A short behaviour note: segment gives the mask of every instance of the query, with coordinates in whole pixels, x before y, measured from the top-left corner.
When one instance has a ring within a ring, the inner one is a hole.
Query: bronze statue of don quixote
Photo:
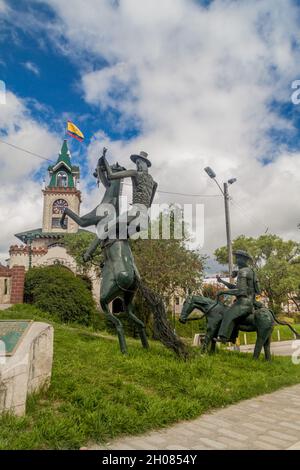
[[[105,147],[93,175],[97,178],[98,183],[104,186],[105,192],[100,204],[87,214],[81,217],[76,214],[68,208],[65,209],[61,220],[61,226],[64,227],[64,220],[66,216],[70,217],[81,227],[95,226],[97,235],[84,255],[84,260],[89,260],[99,245],[103,253],[104,261],[101,271],[102,275],[100,294],[100,305],[106,317],[116,328],[121,352],[127,354],[127,348],[123,325],[120,320],[109,310],[109,305],[114,299],[119,298],[123,301],[125,311],[138,330],[142,345],[145,349],[149,347],[144,324],[135,314],[133,301],[138,288],[146,300],[153,312],[155,337],[159,339],[166,347],[171,348],[179,357],[187,358],[187,348],[180,338],[175,334],[168,320],[164,304],[162,298],[147,287],[142,281],[135,263],[129,242],[130,236],[134,235],[131,228],[136,226],[136,232],[147,228],[148,222],[145,218],[145,214],[151,205],[157,188],[157,184],[147,170],[151,165],[146,153],[142,152],[138,155],[131,155],[131,159],[136,165],[135,169],[126,169],[117,163],[109,165],[106,158],[106,151]],[[125,217],[120,212],[120,202],[121,182],[125,178],[132,178],[133,198],[132,205],[135,210],[130,209]],[[105,211],[106,207],[113,207],[115,216],[112,224],[108,227],[106,222]],[[124,220],[126,220],[125,237],[124,233]],[[133,224],[136,219],[137,225]]]

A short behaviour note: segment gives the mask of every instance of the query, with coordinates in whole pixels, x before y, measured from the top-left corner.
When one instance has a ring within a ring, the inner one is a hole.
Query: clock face
[[[68,202],[63,199],[57,199],[53,204],[53,211],[52,209],[53,214],[62,214],[64,210],[64,209],[68,207]]]

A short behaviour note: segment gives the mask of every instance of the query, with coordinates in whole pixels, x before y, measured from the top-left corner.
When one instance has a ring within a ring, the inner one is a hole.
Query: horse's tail
[[[161,296],[154,292],[139,280],[139,289],[143,296],[149,304],[150,307],[153,313],[154,325],[154,331],[155,335],[167,348],[171,349],[179,356],[187,360],[188,355],[188,351],[186,345],[182,341],[173,331],[168,320],[163,300],[162,300]]]
[[[296,336],[297,340],[298,339],[300,338],[300,334],[287,322],[278,320],[275,315],[273,311],[269,309],[270,312],[275,322],[280,325],[288,326],[291,330]]]

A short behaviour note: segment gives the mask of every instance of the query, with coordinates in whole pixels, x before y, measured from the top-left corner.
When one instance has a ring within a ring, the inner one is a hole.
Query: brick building
[[[22,303],[23,301],[24,290],[25,268],[24,266],[15,266],[10,269],[9,267],[5,267],[1,265],[0,268],[0,304],[9,304]]]

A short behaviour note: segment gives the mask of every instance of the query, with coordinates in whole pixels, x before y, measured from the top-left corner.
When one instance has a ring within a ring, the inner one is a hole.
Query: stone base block
[[[26,401],[28,394],[39,391],[43,388],[47,388],[50,384],[53,356],[53,327],[48,324],[40,322],[33,322],[30,326],[17,348],[16,352],[10,357],[0,357],[0,413],[9,412],[19,416],[24,415],[26,410]]]

